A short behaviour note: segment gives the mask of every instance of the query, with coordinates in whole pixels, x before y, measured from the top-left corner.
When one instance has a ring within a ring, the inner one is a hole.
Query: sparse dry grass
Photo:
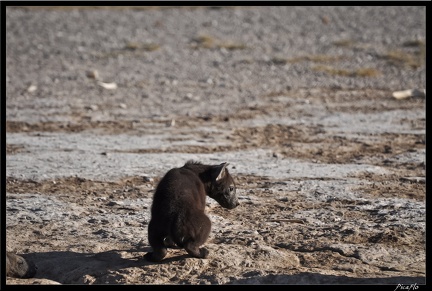
[[[371,68],[361,68],[353,70],[341,69],[336,68],[331,66],[327,66],[319,65],[321,66],[316,66],[312,67],[312,70],[317,71],[322,71],[328,74],[333,75],[343,76],[354,77],[375,77],[381,74],[378,70]]]
[[[300,56],[292,58],[286,58],[278,56],[272,58],[271,61],[274,64],[279,65],[283,65],[288,63],[292,63],[305,62],[305,61],[321,63],[338,61],[344,58],[343,56],[320,55],[303,55],[305,56]]]
[[[393,49],[383,54],[377,56],[387,61],[391,65],[403,67],[408,67],[416,69],[425,65],[426,53],[426,46],[424,40],[411,40],[403,43],[402,46],[407,50],[401,50]],[[335,46],[360,49],[368,49],[368,45],[357,44],[353,41],[349,39],[342,39],[334,42],[333,43]]]
[[[193,39],[193,42],[195,42],[195,43],[193,47],[196,48],[213,48],[216,40],[212,37],[207,35],[200,35]]]
[[[221,49],[222,48],[229,50],[237,50],[246,49],[247,47],[245,44],[237,42],[231,41],[227,41],[219,40],[211,36],[205,34],[201,34],[193,39],[192,42],[193,40],[192,48],[196,49],[200,48],[204,48],[209,49],[217,48]]]
[[[418,51],[414,53],[411,53],[399,50],[393,50],[389,51],[385,54],[378,56],[385,60],[390,64],[395,66],[408,67],[415,69],[419,68],[425,64],[426,54],[426,49],[424,44],[418,47]]]
[[[355,43],[355,42],[349,39],[340,39],[342,40],[335,41],[332,43],[336,46],[343,47],[352,47]]]
[[[159,44],[149,43],[127,42],[123,48],[119,49],[115,49],[110,51],[104,52],[98,52],[94,53],[95,57],[102,59],[105,58],[116,57],[120,55],[129,56],[135,56],[144,54],[146,52],[150,52],[155,51],[160,49],[161,47]]]
[[[344,57],[340,56],[336,56],[324,55],[309,55],[307,56],[302,56],[293,58],[289,60],[291,63],[304,61],[319,62],[332,62],[340,60]]]
[[[133,42],[129,42],[125,44],[125,49],[132,50],[136,50],[153,51],[158,50],[160,47],[160,45],[152,43],[143,44],[141,43]]]
[[[245,44],[241,43],[234,42],[230,41],[225,41],[227,42],[221,42],[217,44],[217,47],[220,48],[224,48],[228,50],[239,50],[246,49],[247,47]]]
[[[407,41],[403,43],[403,46],[408,47],[420,47],[420,48],[425,46],[425,42],[422,40],[410,40],[412,41]]]

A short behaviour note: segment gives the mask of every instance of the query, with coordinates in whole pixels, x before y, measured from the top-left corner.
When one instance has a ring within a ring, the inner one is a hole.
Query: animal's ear
[[[213,166],[215,167],[212,169],[212,177],[214,177],[215,181],[219,181],[221,179],[225,177],[226,171],[227,170],[225,170],[228,165],[228,163],[223,163],[217,166]]]

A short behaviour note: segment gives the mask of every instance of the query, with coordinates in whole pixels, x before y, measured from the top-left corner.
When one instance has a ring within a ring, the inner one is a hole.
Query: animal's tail
[[[171,228],[170,231],[172,243],[173,241],[177,247],[182,248],[184,247],[184,243],[187,239],[186,237],[187,233],[186,229],[184,213],[178,213],[174,218],[171,224]]]

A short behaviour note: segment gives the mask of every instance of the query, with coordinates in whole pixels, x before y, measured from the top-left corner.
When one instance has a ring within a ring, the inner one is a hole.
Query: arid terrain
[[[426,284],[426,96],[415,96],[399,99],[392,97],[395,91],[425,87],[425,7],[309,7],[93,8],[38,8],[6,7],[6,170],[5,221],[6,249],[34,262],[38,268],[34,279],[6,278],[6,285],[25,284],[378,284],[394,285]],[[150,263],[142,257],[149,249],[147,234],[152,196],[159,180],[169,169],[182,166],[189,159],[209,164],[229,163],[228,168],[235,180],[240,206],[228,211],[208,197],[206,211],[212,222],[211,236],[205,245],[210,251],[208,259],[191,258],[182,249],[171,249],[163,263]]]

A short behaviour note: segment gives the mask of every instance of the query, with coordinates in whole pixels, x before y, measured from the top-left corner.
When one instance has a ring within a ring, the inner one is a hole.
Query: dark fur
[[[33,262],[29,260],[24,259],[23,257],[10,252],[6,252],[6,276],[17,278],[30,278],[34,276],[35,274],[37,269]]]
[[[206,196],[213,198],[224,208],[232,209],[239,205],[234,181],[227,169],[227,162],[219,165],[204,165],[198,162],[189,161],[182,168],[176,168],[169,170],[159,183],[154,194],[151,212],[151,219],[148,228],[148,238],[153,251],[146,254],[145,258],[150,261],[160,261],[166,256],[168,247],[175,247],[184,248],[192,257],[203,258],[208,257],[208,249],[199,247],[206,242],[211,230],[211,221],[205,213]]]

